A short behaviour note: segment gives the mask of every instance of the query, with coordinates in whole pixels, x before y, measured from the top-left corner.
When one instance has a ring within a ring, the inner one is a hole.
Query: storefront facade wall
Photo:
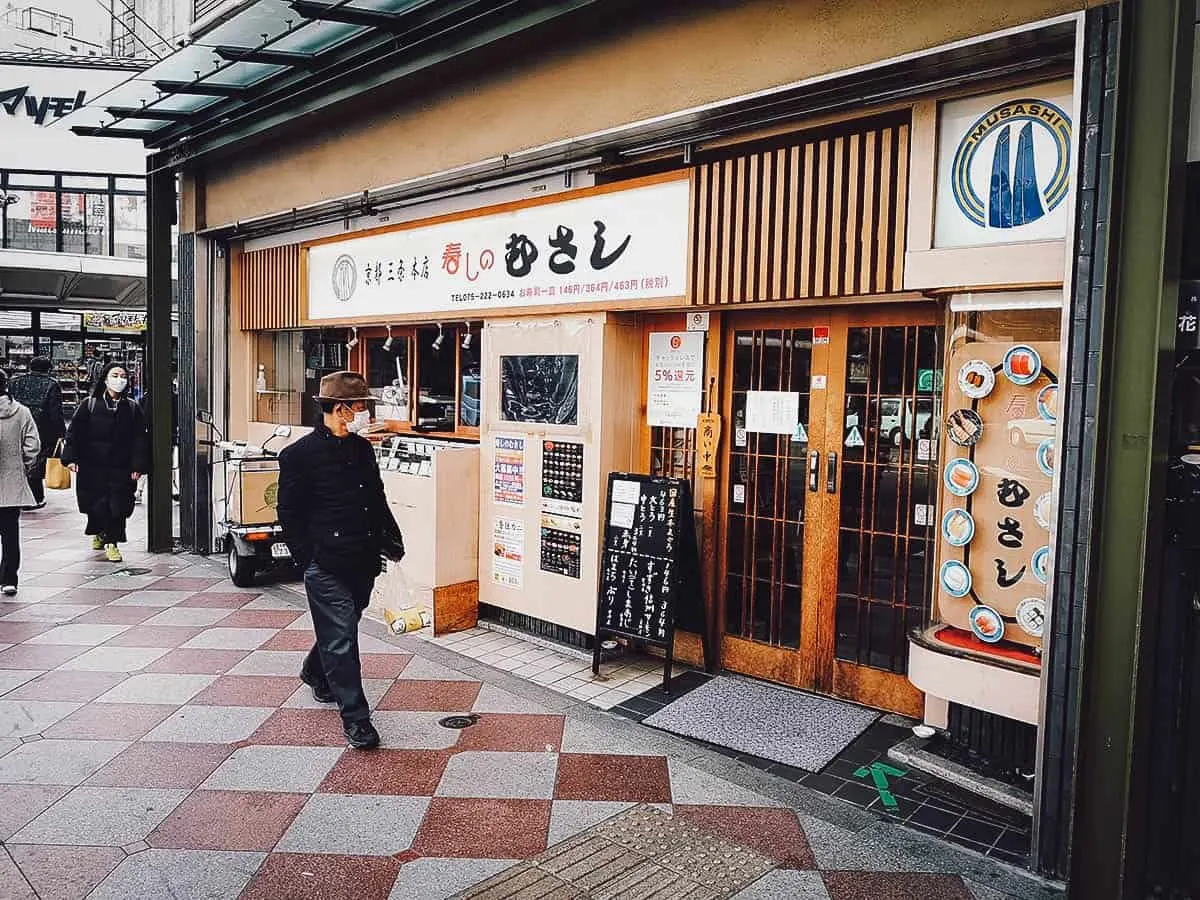
[[[974,644],[967,653],[921,648],[911,663],[906,643],[910,630],[943,624],[934,561],[950,559],[938,546],[947,497],[939,487],[952,444],[921,422],[941,421],[961,360],[951,355],[952,335],[981,309],[1039,309],[1040,319],[1056,319],[1046,334],[1006,320],[996,341],[1036,345],[1054,368],[1067,338],[1061,296],[1068,280],[1075,135],[1057,160],[1070,189],[1053,203],[1064,219],[1029,239],[959,240],[941,231],[947,108],[978,103],[986,111],[1033,96],[1059,104],[1071,122],[1079,113],[1071,71],[1066,68],[1049,80],[980,83],[906,104],[861,110],[840,119],[802,120],[705,150],[681,175],[689,188],[687,289],[680,294],[533,308],[510,304],[467,312],[352,313],[314,317],[307,291],[311,247],[341,245],[373,233],[369,221],[352,231],[277,236],[270,247],[231,244],[229,266],[229,417],[233,435],[260,443],[274,427],[255,387],[261,335],[317,327],[365,342],[346,362],[367,363],[366,341],[382,339],[384,326],[431,327],[442,318],[467,331],[588,311],[637,325],[641,375],[640,422],[610,459],[629,458],[635,470],[690,478],[695,487],[710,635],[728,668],[946,723],[948,702],[958,702],[1033,725],[1039,721],[1040,673],[1036,663],[998,665]],[[657,25],[616,46],[590,47],[461,96],[450,93],[228,166],[185,181],[185,207],[196,223],[211,227],[365,189],[373,189],[513,150],[884,58],[1081,6],[1029,2],[998,11],[978,5],[923,4],[889,29],[877,25],[893,13],[864,3],[816,16],[805,4],[776,9],[753,3]],[[687,309],[708,313],[704,356],[705,408],[722,414],[724,431],[715,478],[697,474],[695,429],[650,427],[645,420],[646,374],[654,333],[682,333],[692,325]],[[754,582],[755,558],[731,559],[728,546],[748,525],[791,528],[785,494],[773,495],[771,513],[750,509],[757,501],[755,473],[768,464],[779,485],[806,493],[812,517],[802,553],[812,564],[798,580],[782,577],[792,546],[751,549],[775,566],[765,620],[747,586]],[[881,536],[921,556],[926,571],[882,604],[864,587],[859,608],[847,607],[843,581],[870,568],[862,549]],[[854,518],[873,504],[865,493],[855,512],[846,503],[847,480],[886,471],[902,472],[903,494],[921,510],[886,527]],[[747,430],[750,394],[797,393],[811,417],[790,432]],[[780,343],[807,347],[808,357],[778,383],[764,381],[759,357],[742,373],[742,346],[759,355]],[[856,357],[883,359],[891,340],[903,348],[904,384],[885,385],[885,364],[858,373]],[[898,639],[885,652],[871,646],[872,609],[886,605]],[[721,79],[712,79],[711,43],[733,46],[731,32],[762,52],[723,57]],[[672,73],[652,102],[625,77],[650,82],[669,42]],[[556,616],[537,603],[518,610],[587,633],[587,615]],[[821,599],[795,623],[783,611],[811,591]],[[684,635],[680,656],[701,662],[700,641]],[[480,508],[491,500],[491,464],[483,460]],[[864,444],[860,432],[887,433],[889,449]],[[797,37],[842,54],[796,52]],[[859,643],[845,643],[845,623],[858,616]],[[642,183],[614,181],[606,188],[616,197]],[[858,541],[854,573],[846,567],[848,541]],[[480,523],[480,549],[492,538],[490,523]],[[487,603],[503,605],[504,592],[489,587]],[[901,400],[898,414],[882,411],[893,395]],[[1025,153],[1014,128],[1011,155]],[[968,621],[954,613],[956,627],[970,635]],[[1017,634],[1013,609],[999,610]],[[987,420],[984,427],[1006,429],[1008,422]]]
[[[738,4],[697,4],[686,16],[676,12],[583,45],[573,45],[466,85],[450,87],[346,124],[308,130],[303,138],[204,171],[203,222],[212,227],[438,172],[730,98],[872,64],[955,41],[1097,6],[1094,0],[1024,0],[998,5],[962,0],[927,0],[899,5],[885,0],[863,0],[831,6],[816,0],[783,4],[757,0]]]

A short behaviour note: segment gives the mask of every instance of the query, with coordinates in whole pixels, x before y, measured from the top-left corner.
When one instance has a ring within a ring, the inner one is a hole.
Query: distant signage
[[[73,95],[61,96],[44,95],[39,97],[26,84],[15,87],[0,88],[0,107],[10,116],[24,115],[39,126],[46,125],[50,121],[60,118],[75,109],[81,108],[84,104],[87,92],[83,90],[76,91]]]
[[[146,317],[144,313],[94,312],[84,312],[83,317],[84,327],[90,331],[102,331],[132,333],[138,333],[146,331]]]
[[[943,103],[939,119],[939,164],[935,245],[939,247],[962,246],[1063,238],[1065,233],[1067,201],[1071,188],[1073,124],[1070,115],[1072,92],[1070,81]]]
[[[307,249],[308,319],[312,321],[366,317],[386,318],[400,314],[450,312],[466,316],[487,309],[684,296],[686,292],[690,187],[687,179],[672,180],[597,193],[588,189],[560,200],[341,240],[314,244]]]
[[[91,137],[82,137],[70,131],[73,124],[97,125],[102,95],[136,75],[132,68],[107,68],[94,62],[56,65],[37,65],[0,60],[0,145],[3,149],[3,164],[7,169],[67,172],[87,172],[136,176],[145,174],[145,151],[140,140]],[[43,215],[42,226],[53,228],[55,223]]]

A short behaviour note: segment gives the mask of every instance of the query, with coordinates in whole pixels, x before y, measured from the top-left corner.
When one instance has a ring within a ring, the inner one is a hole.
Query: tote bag
[[[57,490],[67,490],[71,488],[71,471],[61,463],[61,455],[65,441],[59,440],[56,445],[52,456],[47,459],[45,482],[47,488]]]

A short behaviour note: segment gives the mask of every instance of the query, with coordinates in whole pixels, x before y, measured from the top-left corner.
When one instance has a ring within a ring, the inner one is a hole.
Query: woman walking
[[[26,475],[37,463],[41,447],[36,424],[31,411],[8,395],[8,375],[0,369],[0,592],[5,596],[15,596],[18,589],[18,572],[20,560],[19,535],[20,509],[33,505],[33,495]]]
[[[140,474],[146,471],[148,463],[148,442],[144,415],[139,405],[128,396],[128,375],[120,363],[109,363],[104,369],[91,397],[79,405],[68,430],[62,462],[78,475],[76,490],[78,509],[87,516],[85,534],[92,536],[92,549],[105,551],[108,560],[118,562],[123,559],[118,544],[126,542],[126,522],[134,508],[134,493]]]

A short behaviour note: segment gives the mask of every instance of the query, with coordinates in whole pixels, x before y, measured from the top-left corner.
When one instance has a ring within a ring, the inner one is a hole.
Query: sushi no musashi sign
[[[676,626],[699,633],[705,642],[705,657],[708,658],[707,631],[704,621],[699,560],[690,482],[682,479],[660,478],[639,474],[611,473],[609,479],[605,516],[605,540],[601,568],[593,671],[598,671],[601,641],[608,636],[619,636],[667,648],[663,688],[668,688]]]

